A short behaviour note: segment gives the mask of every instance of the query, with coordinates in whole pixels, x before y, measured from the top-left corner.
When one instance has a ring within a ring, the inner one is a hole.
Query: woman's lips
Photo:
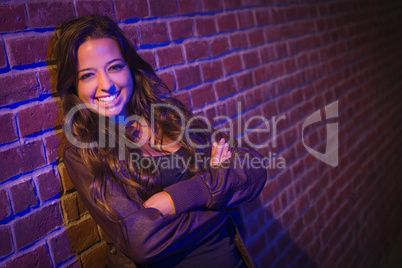
[[[121,91],[119,91],[115,93],[106,97],[102,97],[96,98],[95,99],[99,105],[101,105],[105,107],[113,106],[119,102],[121,94]]]

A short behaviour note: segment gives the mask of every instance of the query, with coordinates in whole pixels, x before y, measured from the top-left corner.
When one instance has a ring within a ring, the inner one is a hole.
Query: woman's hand
[[[211,156],[210,165],[213,166],[220,166],[222,162],[228,159],[233,156],[229,150],[229,144],[225,142],[224,138],[223,138],[218,142],[220,143],[214,142],[212,145],[211,152]]]
[[[175,215],[175,210],[174,206],[173,201],[168,193],[164,191],[157,193],[153,195],[143,204],[145,208],[154,208],[160,211],[163,216],[171,215]]]

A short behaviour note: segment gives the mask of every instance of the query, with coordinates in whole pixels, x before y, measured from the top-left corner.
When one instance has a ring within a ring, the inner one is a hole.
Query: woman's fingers
[[[229,144],[227,143],[225,143],[223,147],[220,159],[219,165],[221,165],[221,163],[227,159],[226,157],[229,150]]]
[[[222,138],[218,143],[216,142],[215,141],[212,145],[211,152],[211,158],[210,165],[213,166],[218,166],[224,161],[232,156],[231,152],[229,150],[229,144],[225,142],[226,141]]]
[[[212,148],[211,157],[211,159],[210,164],[213,166],[217,166],[219,165],[222,152],[225,141],[223,138],[217,143],[215,141]]]

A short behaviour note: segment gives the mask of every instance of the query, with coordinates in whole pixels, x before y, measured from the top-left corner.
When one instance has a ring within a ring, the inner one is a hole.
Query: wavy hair
[[[79,46],[89,39],[110,38],[115,41],[124,60],[130,69],[134,84],[133,93],[125,108],[126,117],[135,116],[144,118],[149,124],[151,117],[151,108],[153,104],[164,104],[161,108],[152,110],[155,124],[152,129],[154,137],[158,144],[163,144],[164,137],[176,141],[187,128],[206,128],[205,123],[198,119],[177,100],[171,97],[170,91],[166,85],[156,74],[152,67],[139,56],[116,23],[107,17],[95,16],[87,16],[71,20],[57,27],[55,34],[56,40],[53,54],[55,58],[58,77],[57,84],[57,91],[61,98],[64,118],[71,109],[83,103],[78,96],[77,89],[78,78],[77,61],[77,53]],[[149,196],[161,189],[158,172],[154,173],[151,171],[158,170],[151,166],[147,168],[130,165],[127,160],[120,160],[118,156],[118,150],[120,143],[115,146],[77,148],[84,163],[91,171],[94,177],[91,187],[91,196],[96,204],[107,211],[113,220],[119,220],[119,215],[108,205],[106,197],[106,189],[109,181],[114,181],[121,184],[129,197],[141,202],[145,201]],[[106,141],[112,140],[116,142],[123,140],[134,145],[139,139],[139,127],[133,133],[127,130],[121,133],[116,125],[109,124],[99,127],[101,122],[106,122],[105,118],[89,109],[80,109],[69,123],[72,134],[78,141],[88,144],[98,142],[100,135],[104,135]],[[187,167],[192,174],[203,169],[198,160],[191,156],[208,155],[209,151],[191,146],[189,141],[180,138],[179,143],[184,149],[186,157],[190,160]],[[191,132],[190,137],[191,141],[198,144],[209,144],[211,134],[199,132]],[[125,159],[129,159],[129,154],[134,152],[141,156],[141,148],[124,146]],[[175,109],[179,109],[185,118],[179,116]],[[129,194],[134,189],[137,194],[133,196]],[[165,152],[160,146],[158,151]]]

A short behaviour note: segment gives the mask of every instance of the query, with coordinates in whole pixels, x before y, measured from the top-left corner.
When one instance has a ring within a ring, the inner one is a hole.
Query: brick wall
[[[218,128],[234,126],[234,135],[244,142],[248,139],[255,144],[268,145],[259,149],[266,156],[271,156],[269,171],[270,177],[260,197],[255,201],[242,207],[246,227],[247,241],[259,267],[378,267],[392,245],[402,221],[402,184],[398,169],[401,165],[402,63],[401,53],[402,4],[398,1],[375,1],[183,0],[134,0],[135,4],[123,0],[95,1],[8,1],[0,5],[0,173],[0,267],[101,267],[105,264],[103,235],[83,206],[67,175],[61,158],[63,139],[58,98],[54,93],[54,80],[46,65],[47,47],[55,26],[67,18],[96,13],[105,14],[116,20],[144,58],[152,64],[177,97],[197,114],[207,117]],[[324,154],[327,136],[334,138],[335,133],[326,132],[326,122],[339,124],[339,164],[333,167],[317,159],[308,152],[302,142]],[[339,114],[337,118],[312,124],[303,130],[303,124],[310,115],[337,101]],[[215,120],[217,115],[231,118]]]

